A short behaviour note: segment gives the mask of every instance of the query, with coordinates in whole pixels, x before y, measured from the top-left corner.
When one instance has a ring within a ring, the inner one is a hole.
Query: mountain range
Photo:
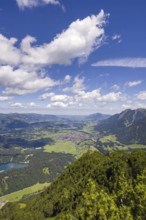
[[[128,109],[118,114],[116,114],[102,121],[95,126],[95,130],[99,132],[103,135],[109,135],[114,134],[121,143],[126,144],[146,144],[146,109],[138,109],[134,110]]]
[[[3,163],[28,161],[28,166],[23,169],[0,173],[2,180],[0,183],[0,189],[2,195],[17,189],[22,189],[22,184],[25,188],[37,182],[52,181],[51,186],[37,196],[31,194],[32,198],[28,196],[15,203],[9,203],[3,207],[0,216],[0,220],[50,220],[54,219],[67,220],[89,219],[122,220],[144,220],[146,215],[146,186],[145,182],[146,158],[146,151],[138,151],[130,152],[129,146],[134,145],[133,149],[145,149],[146,141],[146,109],[138,109],[134,110],[128,109],[112,116],[98,113],[83,117],[74,117],[69,116],[63,118],[59,116],[30,114],[0,114],[0,141],[1,151],[0,158]],[[118,151],[116,149],[126,149],[129,153]],[[29,173],[31,173],[31,177],[29,181]],[[68,151],[70,147],[73,151]],[[104,154],[97,152],[102,151]]]

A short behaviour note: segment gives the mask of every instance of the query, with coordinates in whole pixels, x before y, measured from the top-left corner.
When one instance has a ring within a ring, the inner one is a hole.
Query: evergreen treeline
[[[146,151],[136,151],[129,153],[116,151],[110,153],[107,155],[103,155],[98,152],[89,152],[83,155],[80,159],[76,161],[67,168],[65,170],[44,192],[28,201],[22,201],[18,203],[9,203],[1,210],[0,219],[7,220],[35,220],[52,219],[49,217],[54,217],[53,219],[60,220],[112,220],[142,220],[146,219]]]
[[[39,183],[50,182],[59,174],[64,170],[64,167],[70,165],[68,164],[74,161],[74,157],[70,154],[60,153],[48,153],[40,151],[38,151],[32,156],[28,157],[29,162],[28,166],[24,168],[18,169],[13,169],[9,171],[0,173],[0,196],[14,192],[35,184],[39,182]],[[49,173],[45,173],[44,170],[47,168]]]

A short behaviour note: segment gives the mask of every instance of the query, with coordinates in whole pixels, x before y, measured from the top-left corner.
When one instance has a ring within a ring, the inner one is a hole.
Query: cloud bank
[[[76,108],[86,106],[86,107],[93,106],[106,105],[109,103],[113,103],[123,99],[123,96],[121,92],[112,92],[104,94],[103,95],[100,88],[97,88],[97,89],[90,91],[88,91],[88,92],[83,89],[82,89],[75,93],[72,89],[72,93],[74,94],[69,95],[65,94],[61,94],[61,95],[53,93],[46,93],[42,94],[39,98],[41,100],[48,100],[49,102],[48,106],[46,107],[53,108],[61,107],[63,108],[72,107]]]

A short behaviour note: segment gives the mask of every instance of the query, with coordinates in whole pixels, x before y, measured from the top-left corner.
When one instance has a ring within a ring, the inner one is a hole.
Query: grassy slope
[[[93,143],[91,143],[91,140],[86,140],[82,142],[78,145],[77,145],[70,141],[61,140],[57,140],[54,145],[48,145],[44,146],[44,152],[48,152],[49,153],[53,152],[60,153],[58,152],[63,153],[67,153],[71,154],[77,158],[81,157],[81,156],[89,150],[97,150],[93,145],[92,147]]]
[[[120,150],[131,150],[142,149],[146,149],[146,145],[136,144],[130,144],[132,145],[118,146],[117,149]]]
[[[105,148],[104,143],[108,143],[108,142],[110,143],[111,142],[115,144],[116,148],[116,149],[121,150],[127,150],[125,151],[130,150],[145,149],[146,149],[146,145],[138,144],[133,144],[122,146],[120,146],[120,143],[117,139],[115,135],[110,135],[106,136],[103,136],[103,137],[99,139],[103,144],[103,148],[108,151],[112,150],[113,149],[109,146],[106,146]]]
[[[59,153],[60,152],[65,153],[69,153],[75,155],[76,155],[76,148],[74,144],[75,143],[69,142],[71,141],[58,140],[54,143],[56,144],[50,145],[48,145],[44,146],[44,152],[50,152],[48,153],[53,152]]]
[[[109,142],[113,142],[118,143],[117,139],[115,135],[110,135],[106,136],[103,136],[103,137],[99,139],[102,143]]]
[[[6,201],[15,202],[20,200],[20,198],[21,200],[23,196],[28,196],[39,191],[42,191],[44,188],[49,186],[51,184],[49,183],[44,183],[42,184],[38,183],[30,187],[25,188],[21,190],[8,194],[4,196],[0,197],[0,201]]]

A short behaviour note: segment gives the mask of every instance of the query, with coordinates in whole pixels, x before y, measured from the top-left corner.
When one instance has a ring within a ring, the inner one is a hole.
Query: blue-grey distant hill
[[[93,121],[97,121],[104,120],[110,117],[111,115],[104,114],[98,113],[94,113],[96,114],[92,114],[85,117],[86,120]]]

